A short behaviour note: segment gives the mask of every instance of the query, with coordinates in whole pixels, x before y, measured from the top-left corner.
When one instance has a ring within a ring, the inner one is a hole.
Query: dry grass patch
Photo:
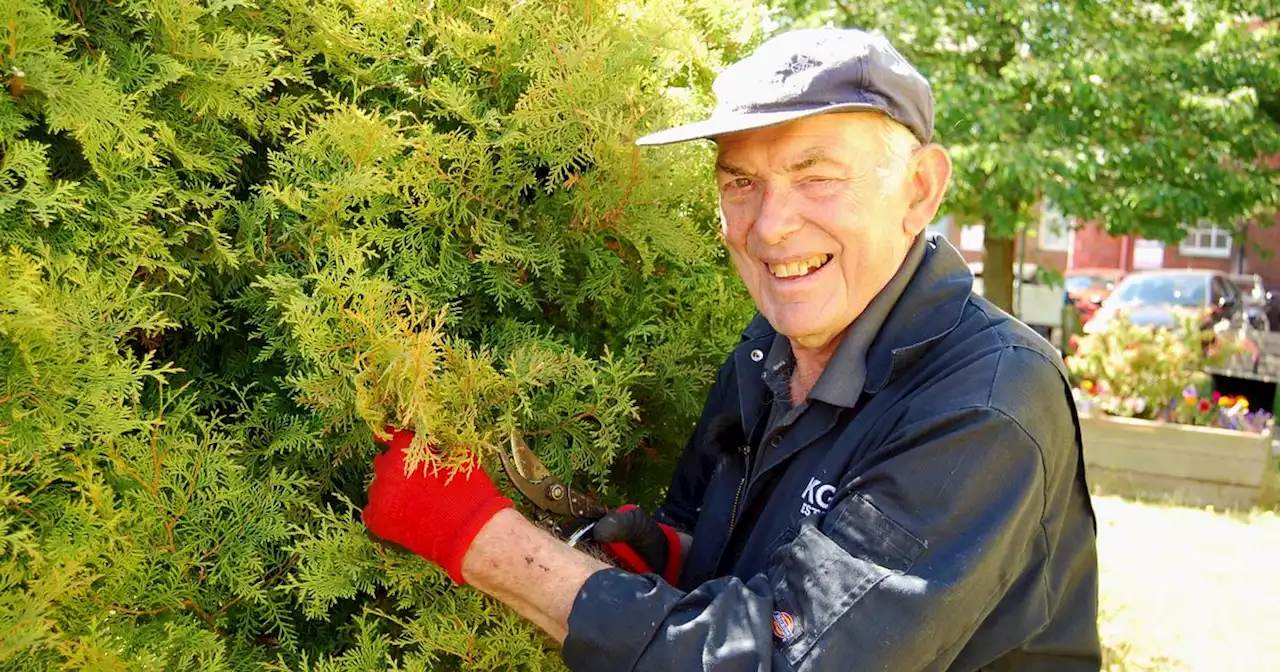
[[[1273,512],[1226,512],[1158,503],[1132,501],[1099,493],[1093,498],[1098,518],[1101,573],[1101,631],[1109,659],[1104,669],[1117,670],[1280,671],[1280,518]]]

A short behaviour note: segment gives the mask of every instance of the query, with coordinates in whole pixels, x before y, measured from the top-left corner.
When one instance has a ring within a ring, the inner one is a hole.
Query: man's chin
[[[841,330],[833,329],[831,325],[823,324],[817,324],[811,321],[791,320],[780,318],[777,323],[769,321],[778,333],[788,338],[792,345],[814,350],[823,348],[839,335]]]
[[[794,349],[798,347],[808,350],[824,350],[830,348],[839,338],[843,332],[829,333],[814,334],[798,337],[788,337]]]

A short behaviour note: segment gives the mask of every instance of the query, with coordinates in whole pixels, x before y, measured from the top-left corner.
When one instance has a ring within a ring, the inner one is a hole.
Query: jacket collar
[[[903,370],[923,357],[934,343],[957,327],[969,302],[973,286],[973,275],[960,253],[941,235],[931,234],[926,239],[925,257],[886,319],[867,355],[867,376],[865,388],[871,394],[883,389]]]
[[[865,378],[862,388],[869,393],[879,392],[903,369],[921,358],[934,342],[958,326],[972,290],[973,276],[960,253],[942,236],[928,233],[923,240],[923,257],[880,326],[865,354]],[[742,332],[735,358],[739,373],[740,398],[744,421],[750,415],[746,412],[762,391],[763,357],[777,331],[758,313]]]
[[[747,326],[742,330],[741,337],[741,341],[753,340],[768,337],[772,337],[777,332],[761,313],[757,313]]]
[[[899,269],[848,328],[842,340],[810,393],[810,398],[847,408],[855,408],[869,380],[867,364],[871,345],[878,337],[890,313],[900,300],[907,286],[920,266],[925,254],[926,236],[922,234],[916,238]]]

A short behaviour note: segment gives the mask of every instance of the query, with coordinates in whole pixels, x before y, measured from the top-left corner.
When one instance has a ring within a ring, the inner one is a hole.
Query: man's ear
[[[911,198],[906,215],[903,221],[904,231],[913,238],[922,231],[933,221],[948,187],[952,171],[952,164],[948,153],[941,145],[929,144],[918,149],[912,159],[908,188]]]

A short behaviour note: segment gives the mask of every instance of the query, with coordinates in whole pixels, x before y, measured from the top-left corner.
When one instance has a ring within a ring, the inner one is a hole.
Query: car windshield
[[[1155,305],[1202,306],[1206,304],[1206,276],[1193,274],[1161,274],[1146,276],[1132,276],[1124,281],[1111,298],[1115,301],[1121,303]]]

